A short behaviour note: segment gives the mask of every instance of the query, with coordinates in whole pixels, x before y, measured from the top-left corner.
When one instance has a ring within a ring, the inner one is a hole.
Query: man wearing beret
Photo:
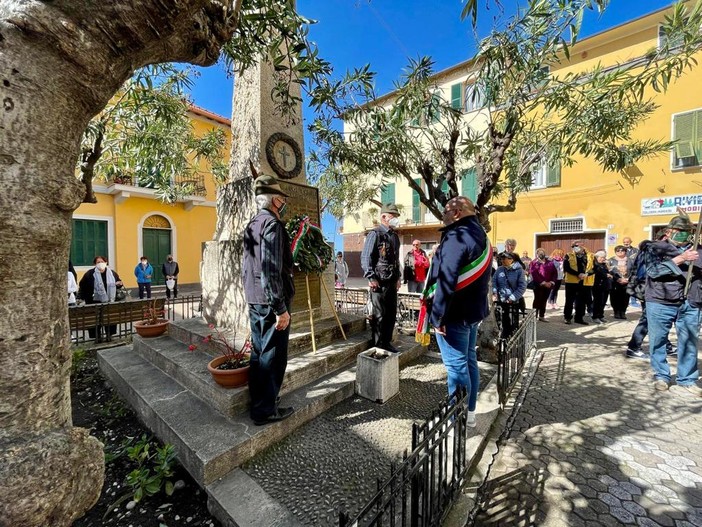
[[[256,426],[285,419],[293,413],[293,407],[279,407],[279,393],[286,370],[290,324],[290,307],[294,293],[292,274],[293,262],[289,237],[281,218],[285,211],[288,195],[283,192],[277,180],[273,176],[260,175],[254,183],[258,212],[245,229],[243,242],[244,246],[243,272],[245,294],[249,309],[252,350],[249,375],[249,388],[251,399],[250,415]]]
[[[373,345],[382,349],[395,353],[399,351],[391,344],[397,311],[397,291],[401,285],[401,274],[399,258],[400,246],[399,238],[396,232],[400,225],[398,208],[395,204],[387,203],[382,206],[379,226],[368,233],[361,256],[361,265],[370,287],[370,297],[373,307],[371,318],[371,324]]]

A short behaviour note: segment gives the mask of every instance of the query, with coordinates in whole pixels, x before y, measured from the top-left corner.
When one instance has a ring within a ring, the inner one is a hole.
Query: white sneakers
[[[471,427],[472,428],[476,426],[476,412],[474,411],[468,411],[467,414],[466,423],[467,427]]]

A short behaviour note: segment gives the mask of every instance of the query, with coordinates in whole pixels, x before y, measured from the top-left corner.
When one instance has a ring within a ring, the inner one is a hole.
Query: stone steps
[[[284,406],[294,406],[295,412],[287,420],[256,427],[248,416],[249,388],[225,389],[215,383],[206,368],[207,362],[219,352],[202,342],[212,331],[202,319],[192,319],[170,324],[168,335],[151,339],[134,338],[133,345],[98,351],[98,361],[103,374],[135,411],[139,418],[161,441],[174,445],[179,461],[208,494],[210,511],[225,525],[293,525],[291,516],[272,499],[264,502],[244,497],[251,494],[245,490],[251,483],[238,467],[344,399],[354,395],[356,376],[356,356],[370,346],[370,335],[364,318],[349,315],[340,317],[349,340],[343,340],[335,319],[325,320],[315,324],[317,352],[311,352],[311,332],[304,328],[291,332],[288,365],[281,392]],[[405,364],[423,353],[424,349],[408,337],[399,337],[394,344],[401,350],[400,364]],[[247,335],[239,335],[231,339],[239,349]],[[197,344],[197,350],[188,351],[189,344]],[[276,523],[269,523],[272,517],[282,518]],[[232,495],[231,488],[241,489]]]
[[[355,365],[327,375],[291,392],[285,396],[285,405],[292,405],[297,411],[286,420],[264,426],[255,426],[246,413],[226,418],[210,404],[195,395],[169,375],[132,350],[129,345],[99,351],[98,356],[100,367],[105,376],[136,412],[140,419],[164,442],[174,444],[180,462],[200,485],[205,487],[223,477],[261,451],[276,443],[296,429],[354,393]],[[401,351],[400,361],[403,365],[424,352],[422,348],[403,336],[396,344]],[[220,520],[226,525],[228,516],[221,516]]]
[[[202,345],[203,339],[213,332],[202,318],[194,318],[172,323],[169,327],[168,335],[174,339],[187,345],[194,344],[198,345],[201,350],[207,351],[207,346]],[[335,318],[315,322],[315,342],[318,350],[329,345],[344,340]],[[291,331],[289,339],[288,357],[291,358],[304,353],[312,349],[312,335],[308,326]],[[347,337],[364,330],[366,326],[366,320],[362,317],[346,314],[338,314]],[[237,348],[241,348],[247,335],[241,334],[231,336]]]
[[[233,417],[247,410],[250,399],[247,387],[228,389],[222,387],[215,383],[207,369],[207,364],[211,358],[205,346],[200,346],[196,351],[189,351],[183,343],[168,336],[144,339],[135,335],[133,343],[133,351],[172,377],[195,395],[208,402],[221,413],[229,417]],[[281,396],[289,393],[314,380],[355,362],[357,355],[368,348],[370,344],[370,335],[367,330],[352,336],[346,341],[342,340],[334,344],[320,349],[315,353],[309,352],[289,359],[283,385],[281,389]]]
[[[230,418],[224,416],[171,377],[126,346],[102,351],[98,355],[101,369],[118,391],[136,411],[142,421],[163,441],[174,445],[180,462],[202,487],[212,483],[295,429],[353,393],[355,375],[349,369],[329,375],[293,392],[286,397],[286,404],[296,407],[296,412],[284,421],[260,427],[255,426],[246,412]]]

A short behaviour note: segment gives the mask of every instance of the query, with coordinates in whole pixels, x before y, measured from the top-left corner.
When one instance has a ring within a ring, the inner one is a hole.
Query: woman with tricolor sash
[[[429,344],[430,328],[433,327],[444,364],[447,370],[449,395],[453,395],[460,387],[465,387],[468,393],[468,426],[475,426],[475,412],[479,382],[476,346],[478,324],[489,314],[488,297],[492,264],[492,250],[486,234],[477,218],[474,205],[469,199],[459,196],[447,202],[444,210],[441,242],[434,255],[423,294],[416,339],[424,345]]]

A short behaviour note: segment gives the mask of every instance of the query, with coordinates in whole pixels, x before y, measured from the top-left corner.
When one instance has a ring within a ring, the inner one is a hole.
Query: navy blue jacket
[[[475,281],[460,291],[455,291],[459,270],[479,258],[488,244],[487,235],[475,216],[467,216],[442,229],[442,236],[440,244],[433,258],[428,278],[427,287],[437,284],[431,307],[430,322],[435,328],[450,323],[464,323],[472,324],[482,320],[489,314],[488,297],[491,274],[489,268]]]
[[[244,248],[243,271],[244,290],[247,303],[252,304],[269,304],[277,316],[288,310],[295,291],[293,281],[293,260],[290,244],[290,240],[284,225],[273,213],[266,209],[262,209],[250,222],[245,229],[243,242]]]

